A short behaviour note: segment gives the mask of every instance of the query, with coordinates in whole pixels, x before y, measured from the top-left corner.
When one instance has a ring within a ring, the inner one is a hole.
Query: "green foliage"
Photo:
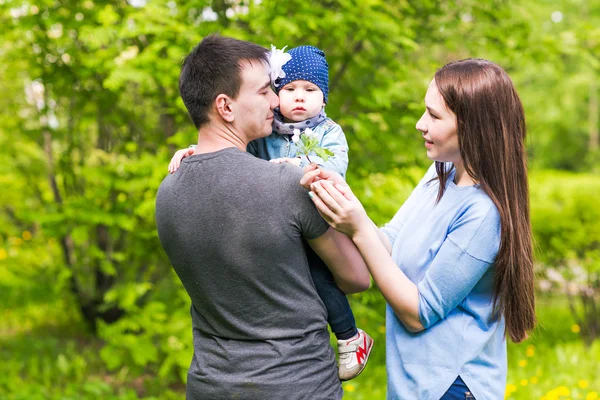
[[[173,151],[194,141],[196,134],[177,92],[180,61],[207,34],[215,32],[278,47],[311,44],[324,49],[330,66],[330,96],[326,111],[346,132],[351,150],[348,181],[377,225],[388,221],[411,192],[428,164],[415,123],[424,108],[422,98],[435,70],[448,61],[468,57],[487,57],[506,68],[516,85],[525,106],[529,130],[529,152],[532,167],[598,172],[600,164],[598,145],[598,77],[600,46],[600,5],[579,0],[505,1],[328,0],[323,2],[287,1],[102,1],[44,0],[40,1],[0,0],[1,47],[0,52],[0,154],[0,291],[3,295],[0,340],[2,355],[0,393],[12,399],[88,399],[180,398],[182,394],[165,386],[184,381],[191,355],[189,300],[160,248],[154,223],[154,198]],[[589,310],[598,290],[598,211],[593,205],[599,189],[596,176],[545,172],[532,175],[532,220],[537,241],[541,277],[556,270],[564,282],[552,281],[554,286],[584,289],[568,294],[581,301],[570,303],[582,335],[589,341],[596,317]],[[384,398],[385,389],[383,300],[375,288],[352,298],[358,321],[375,336],[378,344],[368,370],[357,380],[344,384],[349,398]],[[566,363],[560,353],[585,354],[576,342],[560,348],[553,341],[542,363]],[[592,299],[581,297],[592,289]]]
[[[581,335],[589,345],[600,335],[600,230],[600,209],[595,206],[600,190],[600,177],[593,175],[551,171],[546,171],[532,174],[531,181],[532,224],[537,247],[537,258],[539,262],[540,274],[544,279],[539,283],[547,290],[553,287],[558,289],[569,296],[571,310],[575,319],[581,328]],[[581,309],[575,307],[576,299],[582,304]]]

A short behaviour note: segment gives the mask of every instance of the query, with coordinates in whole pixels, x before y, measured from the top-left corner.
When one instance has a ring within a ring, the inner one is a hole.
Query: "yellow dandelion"
[[[531,384],[537,384],[538,382],[538,378],[534,376],[534,377],[531,378],[530,381]]]
[[[535,354],[535,347],[533,345],[529,345],[526,350],[526,356],[529,357],[533,357]]]
[[[559,386],[561,387],[556,388],[556,394],[559,396],[568,396],[570,395],[570,391],[567,387],[563,386]]]
[[[506,399],[512,395],[517,389],[517,387],[513,384],[507,384],[505,391],[505,399]]]
[[[574,333],[579,333],[580,331],[580,326],[577,324],[573,324],[571,327],[571,331]]]
[[[381,325],[378,327],[378,331],[383,334],[384,333],[386,332],[386,328],[385,325]]]
[[[594,400],[598,399],[598,395],[597,392],[593,391],[595,392],[589,392],[586,397],[586,400]]]
[[[527,379],[522,379],[520,382],[521,385],[523,386],[527,386],[529,382],[528,381]]]
[[[353,384],[348,384],[344,385],[344,391],[350,392],[354,392],[356,388],[355,387]]]
[[[527,364],[527,360],[521,359],[518,364],[521,367],[525,367]]]
[[[587,388],[588,387],[588,383],[587,381],[582,379],[578,381],[578,386],[583,389]]]
[[[22,244],[23,242],[23,240],[21,238],[17,237],[12,237],[8,239],[12,244],[17,245],[17,246]]]
[[[5,249],[0,249],[0,260],[3,260],[7,258],[8,256],[8,254]]]
[[[27,231],[24,231],[22,234],[22,239],[26,241],[31,240],[32,236],[31,232]]]

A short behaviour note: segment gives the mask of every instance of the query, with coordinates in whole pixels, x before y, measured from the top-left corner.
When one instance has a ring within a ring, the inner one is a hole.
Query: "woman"
[[[522,105],[510,79],[500,67],[491,62],[478,59],[469,59],[448,64],[438,71],[429,86],[425,98],[426,111],[416,125],[424,139],[428,157],[435,162],[393,219],[380,230],[370,220],[359,201],[341,179],[326,171],[308,170],[302,181],[324,218],[335,228],[352,238],[365,260],[373,278],[387,302],[387,349],[388,399],[503,399],[506,382],[506,333],[516,342],[524,340],[535,325],[533,268],[526,160],[524,148],[525,122]]]

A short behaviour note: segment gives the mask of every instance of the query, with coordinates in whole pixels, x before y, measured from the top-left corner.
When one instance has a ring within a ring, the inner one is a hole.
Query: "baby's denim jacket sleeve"
[[[319,157],[313,154],[309,155],[309,159],[325,169],[339,173],[345,180],[349,162],[348,155],[348,144],[344,133],[341,127],[330,119],[329,118],[315,129],[319,130],[324,129],[321,137],[320,146],[333,152],[334,156],[329,157],[327,161],[325,161]],[[304,167],[309,163],[306,157],[302,155],[300,167]],[[318,130],[317,134],[322,134]]]
[[[247,152],[255,156],[255,157],[259,157],[259,155],[257,143],[258,139],[257,140],[251,141],[248,143],[247,148]]]

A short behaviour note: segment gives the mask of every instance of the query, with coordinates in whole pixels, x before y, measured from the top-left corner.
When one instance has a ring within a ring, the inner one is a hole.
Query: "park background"
[[[344,128],[350,145],[349,182],[376,223],[383,224],[392,217],[429,165],[416,123],[422,113],[425,90],[436,69],[450,61],[470,57],[489,58],[504,67],[513,80],[523,101],[527,116],[532,220],[536,244],[537,306],[539,324],[529,339],[520,344],[509,343],[508,399],[597,399],[600,394],[600,221],[599,81],[600,61],[600,2],[579,0],[465,0],[443,1],[421,0],[261,0],[166,1],[162,0],[96,1],[0,0],[0,377],[0,399],[183,399],[184,381],[192,354],[189,300],[158,243],[154,219],[155,195],[173,151],[196,141],[196,132],[177,93],[181,59],[207,34],[216,32],[268,46],[316,45],[325,51],[330,65],[330,99],[326,112]],[[376,288],[350,298],[359,324],[377,340],[369,365],[360,377],[344,384],[347,399],[385,399],[385,303]]]

